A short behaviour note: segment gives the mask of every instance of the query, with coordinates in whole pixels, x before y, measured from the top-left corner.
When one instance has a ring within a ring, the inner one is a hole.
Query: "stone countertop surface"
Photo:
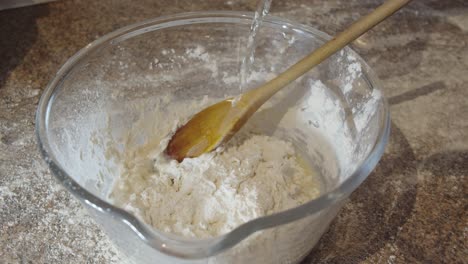
[[[389,102],[392,115],[392,129],[389,144],[383,157],[376,169],[352,195],[327,232],[303,263],[466,263],[468,256],[467,238],[468,232],[468,84],[468,2],[464,0],[417,0],[357,41],[353,45],[375,70],[383,83],[383,90]],[[0,263],[123,263],[126,259],[113,245],[77,201],[55,181],[39,154],[34,131],[35,110],[41,94],[48,82],[63,63],[78,50],[102,35],[129,24],[154,17],[188,11],[209,10],[254,10],[255,1],[200,0],[82,1],[69,0],[11,10],[0,11]],[[272,7],[273,14],[303,23],[333,34],[360,16],[369,12],[382,1],[372,0],[275,0]]]

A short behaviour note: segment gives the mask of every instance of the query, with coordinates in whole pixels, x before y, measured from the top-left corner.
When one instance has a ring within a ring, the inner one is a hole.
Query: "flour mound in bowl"
[[[223,149],[194,158],[186,158],[180,163],[167,157],[164,153],[164,146],[151,158],[144,177],[135,177],[134,173],[123,175],[115,184],[112,195],[117,205],[133,213],[158,230],[188,237],[206,238],[223,234],[250,220],[300,205],[319,196],[318,184],[310,169],[304,166],[291,143],[273,136],[261,135],[243,131],[232,139]]]

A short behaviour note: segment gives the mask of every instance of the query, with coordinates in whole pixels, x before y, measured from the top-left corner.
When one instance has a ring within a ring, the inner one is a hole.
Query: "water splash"
[[[256,45],[258,40],[257,34],[265,16],[268,14],[271,4],[272,0],[258,0],[257,6],[253,21],[252,22],[246,48],[245,53],[242,60],[240,70],[240,75],[239,86],[241,93],[246,85],[248,80],[248,76],[251,68],[254,62],[254,58]]]

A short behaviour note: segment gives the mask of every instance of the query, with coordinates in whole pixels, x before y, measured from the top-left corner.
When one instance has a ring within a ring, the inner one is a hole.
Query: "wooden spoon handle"
[[[258,88],[248,92],[251,97],[256,103],[261,105],[279,90],[299,77],[324,60],[338,51],[376,25],[411,1],[412,0],[389,0],[369,14],[361,18],[345,30],[337,35],[331,40],[326,43],[273,79]]]

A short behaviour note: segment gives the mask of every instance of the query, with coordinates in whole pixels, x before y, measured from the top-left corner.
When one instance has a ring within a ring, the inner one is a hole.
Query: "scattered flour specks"
[[[348,53],[347,57],[347,61],[351,64],[347,65],[347,69],[345,73],[345,77],[343,83],[343,93],[345,94],[349,93],[352,89],[353,87],[353,83],[356,79],[360,77],[361,73],[361,65],[353,55],[349,54]]]
[[[202,66],[211,71],[213,79],[214,77],[215,79],[218,75],[218,70],[217,61],[216,59],[212,59],[210,58],[210,54],[206,52],[204,47],[200,45],[198,45],[194,48],[188,48],[185,53],[188,58],[194,59],[198,59],[206,63]]]

